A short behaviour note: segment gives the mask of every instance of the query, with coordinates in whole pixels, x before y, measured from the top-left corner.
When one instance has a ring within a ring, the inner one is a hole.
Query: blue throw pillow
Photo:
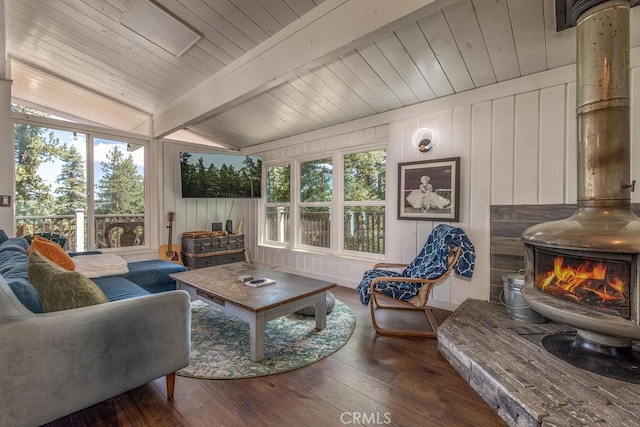
[[[23,237],[13,237],[15,238],[10,238],[1,243],[0,244],[0,251],[7,249],[10,250],[16,250],[16,248],[21,248],[25,254],[30,245],[28,241]]]
[[[9,238],[5,231],[2,229],[0,229],[0,244],[4,243],[5,241],[9,240]]]
[[[35,287],[31,284],[27,278],[18,278],[6,281],[16,296],[24,306],[34,313],[43,313],[43,310],[39,293]]]

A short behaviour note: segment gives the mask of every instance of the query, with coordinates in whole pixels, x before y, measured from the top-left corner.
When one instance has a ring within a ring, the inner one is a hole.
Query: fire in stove
[[[631,272],[629,263],[615,261],[554,254],[539,250],[536,255],[537,261],[536,265],[535,284],[536,288],[549,295],[603,312],[629,319],[631,315],[629,292]]]

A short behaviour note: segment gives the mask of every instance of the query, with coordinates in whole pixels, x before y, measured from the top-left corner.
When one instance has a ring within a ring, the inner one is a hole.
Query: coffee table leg
[[[318,330],[323,330],[326,326],[326,312],[327,308],[326,303],[326,292],[320,293],[321,299],[315,306],[315,310],[316,328]]]
[[[261,360],[264,356],[264,346],[265,318],[265,314],[263,311],[262,313],[258,313],[249,321],[250,327],[250,343],[251,361],[257,361]]]

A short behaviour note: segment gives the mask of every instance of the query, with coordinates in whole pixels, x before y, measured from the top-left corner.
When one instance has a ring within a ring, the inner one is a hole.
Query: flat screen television
[[[182,194],[182,198],[261,198],[261,191],[262,161],[261,156],[245,155],[180,152],[180,163]]]

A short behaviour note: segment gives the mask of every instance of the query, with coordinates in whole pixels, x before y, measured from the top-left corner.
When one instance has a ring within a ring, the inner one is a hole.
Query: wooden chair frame
[[[435,279],[427,279],[408,277],[378,277],[372,280],[370,285],[371,297],[370,306],[372,323],[376,332],[383,335],[433,338],[437,338],[437,333],[438,325],[430,307],[427,307],[428,297],[433,286],[448,277],[457,263],[461,252],[461,247],[456,247],[449,255],[449,263],[445,272],[439,277]],[[376,321],[375,314],[376,309],[410,310],[413,311],[419,310],[423,311],[432,330],[430,331],[424,331],[405,329],[400,329],[384,328],[380,327]],[[390,282],[419,283],[427,287],[425,301],[421,306],[416,306],[406,301],[395,299],[376,290],[375,285],[379,282]],[[405,268],[408,264],[390,263],[379,263],[374,265],[373,269],[384,268]],[[382,304],[378,301],[378,297],[382,297],[402,305],[394,305]]]

